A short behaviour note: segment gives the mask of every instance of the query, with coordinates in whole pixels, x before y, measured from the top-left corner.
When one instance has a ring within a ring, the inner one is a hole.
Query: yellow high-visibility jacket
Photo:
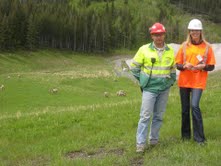
[[[153,93],[157,93],[165,90],[172,86],[176,80],[175,59],[174,55],[174,51],[172,47],[168,45],[166,45],[163,53],[161,57],[161,59],[158,55],[156,50],[153,45],[153,43],[149,43],[140,47],[138,51],[134,57],[130,65],[131,69],[131,71],[135,77],[139,80],[140,85],[143,90],[149,91]],[[154,58],[155,62],[153,63],[152,64]]]

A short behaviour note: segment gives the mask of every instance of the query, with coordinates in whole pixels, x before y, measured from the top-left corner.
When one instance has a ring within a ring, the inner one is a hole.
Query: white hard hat
[[[197,19],[193,19],[189,22],[188,29],[191,30],[202,30],[203,29],[201,21]]]

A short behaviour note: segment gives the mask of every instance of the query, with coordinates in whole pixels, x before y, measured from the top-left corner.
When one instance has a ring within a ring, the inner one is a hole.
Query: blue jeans
[[[191,134],[190,115],[190,107],[192,110],[192,120],[193,128],[194,140],[198,142],[204,142],[205,140],[203,125],[203,122],[201,112],[199,106],[200,99],[203,91],[202,89],[186,88],[182,88],[181,86],[180,91],[181,102],[182,112],[182,123],[181,130],[182,138],[185,139],[189,139],[191,138]]]
[[[168,99],[169,89],[165,90],[165,91],[157,93],[152,93],[147,91],[143,91],[142,98],[142,102],[140,114],[140,119],[138,123],[138,125],[136,137],[136,141],[137,145],[145,145],[148,131],[148,127],[151,116],[153,116],[150,130],[149,138],[150,142],[153,141],[158,141],[159,135],[159,131],[162,123],[163,113],[165,112],[166,108],[167,101]]]

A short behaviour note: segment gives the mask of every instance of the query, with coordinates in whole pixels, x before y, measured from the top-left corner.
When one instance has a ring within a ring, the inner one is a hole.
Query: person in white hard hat
[[[210,44],[204,39],[203,34],[203,27],[201,21],[198,19],[192,19],[188,25],[188,34],[186,42],[183,43],[178,52],[176,56],[176,64],[177,68],[180,72],[178,80],[178,85],[180,89],[180,94],[182,114],[182,120],[181,133],[182,139],[191,139],[190,111],[191,108],[192,112],[192,120],[193,132],[194,140],[200,144],[204,144],[206,139],[204,134],[203,123],[201,112],[199,105],[202,93],[206,86],[208,71],[213,71],[215,63],[215,58],[214,53]]]

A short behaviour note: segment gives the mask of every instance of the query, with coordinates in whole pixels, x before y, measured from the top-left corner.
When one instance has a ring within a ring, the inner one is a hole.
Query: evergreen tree
[[[221,22],[220,14],[221,16],[221,1],[217,0],[212,1],[204,0],[157,0],[155,1],[147,0],[72,0],[0,0],[0,49],[6,49],[24,47],[31,49],[38,47],[61,48],[67,48],[76,51],[104,51],[121,48],[136,48],[142,44],[152,41],[147,29],[155,22],[161,22],[167,27],[167,42],[178,42],[184,39],[186,27],[186,20],[191,16],[187,16],[183,21],[181,11],[170,5],[171,2],[184,9],[184,12],[188,11],[196,14],[207,20],[209,19],[217,23]],[[217,42],[221,32],[217,31],[218,36],[213,34]]]
[[[38,47],[38,38],[39,40],[38,33],[38,26],[34,16],[32,15],[30,15],[28,21],[28,25],[27,36],[26,41],[27,39],[27,47],[32,50]]]

